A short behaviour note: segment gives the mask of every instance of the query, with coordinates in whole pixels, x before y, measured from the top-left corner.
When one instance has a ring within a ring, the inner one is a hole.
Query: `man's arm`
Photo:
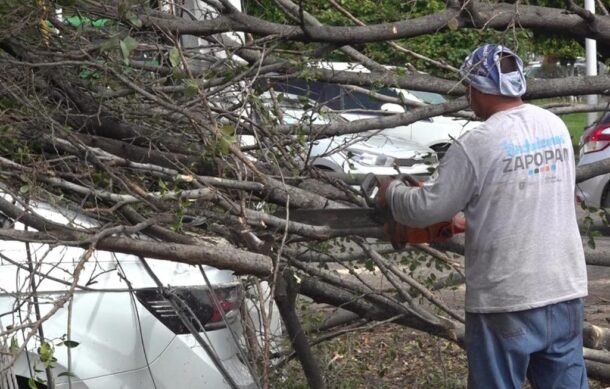
[[[392,212],[394,219],[399,223],[414,227],[424,227],[435,223],[449,220],[456,214],[464,209],[476,191],[477,182],[475,170],[459,141],[455,141],[442,160],[438,170],[439,174],[433,184],[420,187],[409,187],[398,181],[393,182],[386,192],[386,200]]]

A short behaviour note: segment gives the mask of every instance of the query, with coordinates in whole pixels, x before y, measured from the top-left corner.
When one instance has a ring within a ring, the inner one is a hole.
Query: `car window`
[[[274,89],[278,92],[288,93],[296,95],[305,96],[318,103],[326,106],[334,110],[382,111],[382,105],[388,102],[376,98],[367,93],[356,91],[346,87],[337,84],[318,81],[297,79],[290,80],[274,83]],[[400,96],[398,91],[392,88],[385,87],[374,91],[375,93],[395,99],[400,102]]]
[[[409,90],[409,92],[424,102],[430,104],[439,104],[447,102],[446,98],[441,95],[437,93],[428,92],[422,91]]]
[[[291,79],[291,80],[276,82],[273,85],[276,92],[280,92],[307,97],[315,102],[326,106],[332,109],[338,110],[342,109],[341,94],[340,87],[335,84],[319,82],[320,81],[311,81],[296,79]]]
[[[291,123],[299,121],[304,117],[317,118],[316,120],[327,122],[347,122],[347,120],[331,109],[324,105],[310,99],[303,95],[294,94],[280,91],[275,91],[277,102],[284,115],[289,117],[292,119]],[[274,102],[269,95],[262,95],[262,101],[266,107],[273,107],[275,103]],[[275,116],[272,110],[271,114]],[[284,94],[281,98],[280,94]]]

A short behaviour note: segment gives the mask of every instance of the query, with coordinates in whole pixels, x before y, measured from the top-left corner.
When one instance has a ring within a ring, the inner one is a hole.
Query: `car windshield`
[[[335,111],[324,105],[322,105],[306,97],[289,94],[277,93],[276,98],[279,106],[284,113],[292,117],[293,119],[298,120],[303,117],[306,112],[310,114],[314,113],[326,119],[330,122],[346,122],[348,121]],[[268,96],[263,96],[262,100],[266,107],[273,107],[274,103],[272,99]]]
[[[447,102],[446,98],[441,95],[437,93],[421,91],[409,90],[409,92],[424,102],[430,104],[439,104]]]

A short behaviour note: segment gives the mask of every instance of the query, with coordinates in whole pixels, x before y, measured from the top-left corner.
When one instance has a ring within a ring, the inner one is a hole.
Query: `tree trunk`
[[[610,383],[610,369],[608,366],[608,364],[586,360],[585,363],[586,363],[587,373],[588,377],[602,382],[602,383],[606,384]]]

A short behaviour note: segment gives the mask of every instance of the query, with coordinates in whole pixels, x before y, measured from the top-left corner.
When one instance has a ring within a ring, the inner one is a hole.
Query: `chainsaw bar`
[[[289,220],[291,221],[320,226],[326,226],[335,229],[357,228],[368,227],[381,226],[385,223],[386,217],[383,211],[375,208],[330,208],[328,209],[297,209],[289,211]]]

